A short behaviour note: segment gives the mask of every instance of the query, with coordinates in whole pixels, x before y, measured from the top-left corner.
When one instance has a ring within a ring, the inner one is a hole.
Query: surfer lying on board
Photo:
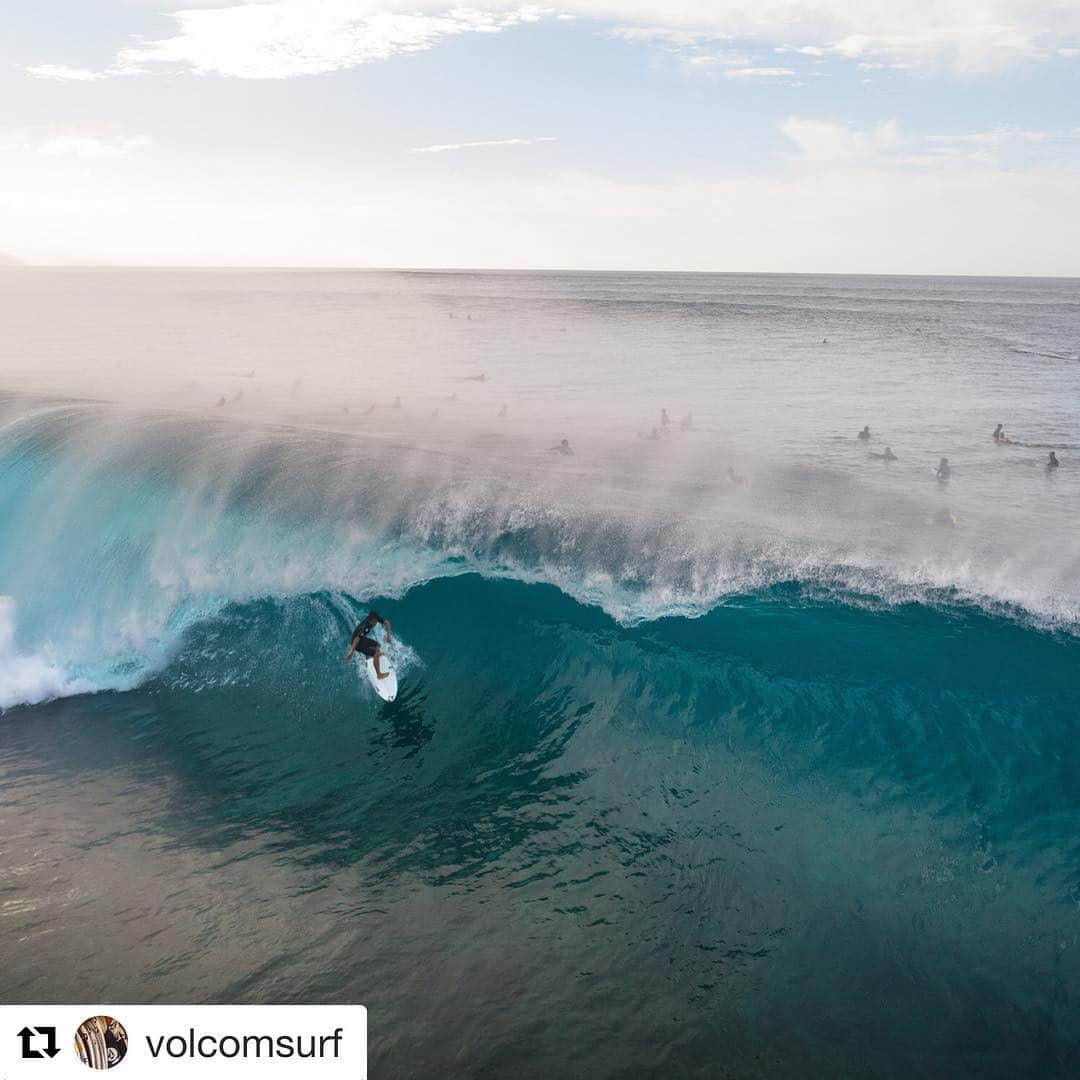
[[[358,624],[353,633],[351,643],[345,659],[349,661],[358,651],[373,660],[376,675],[380,679],[386,678],[389,672],[380,671],[380,660],[383,655],[379,643],[367,634],[380,622],[385,629],[387,642],[392,642],[390,622],[372,609],[362,622]]]

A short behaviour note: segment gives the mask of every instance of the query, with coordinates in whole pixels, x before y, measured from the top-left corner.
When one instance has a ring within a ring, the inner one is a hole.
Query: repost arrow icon
[[[56,1027],[39,1027],[33,1028],[25,1027],[17,1033],[22,1043],[21,1055],[25,1059],[39,1059],[46,1056],[53,1059],[60,1051],[56,1041]],[[44,1051],[32,1048],[32,1041],[38,1036],[45,1036],[47,1043]]]

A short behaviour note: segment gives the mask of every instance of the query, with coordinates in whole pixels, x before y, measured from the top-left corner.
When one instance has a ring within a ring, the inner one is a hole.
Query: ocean
[[[1071,280],[675,274],[18,269],[0,272],[0,1002],[355,1002],[368,1005],[373,1077],[1070,1077],[1080,1071],[1080,282]],[[384,705],[344,655],[352,628],[372,606],[392,621],[401,694]]]

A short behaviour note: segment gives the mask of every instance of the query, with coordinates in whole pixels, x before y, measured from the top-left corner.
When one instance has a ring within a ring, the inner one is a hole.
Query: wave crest
[[[627,624],[673,615],[698,616],[728,598],[795,581],[806,591],[857,604],[966,603],[1073,633],[1080,627],[1080,560],[1056,532],[1037,535],[987,516],[978,505],[960,506],[960,527],[940,524],[943,494],[929,482],[904,493],[857,479],[834,467],[756,459],[738,484],[730,482],[724,461],[739,460],[718,440],[685,440],[654,448],[595,439],[570,460],[548,455],[543,442],[523,436],[436,445],[429,440],[406,444],[342,433],[237,424],[162,412],[137,413],[91,404],[39,405],[11,401],[0,428],[0,512],[11,525],[0,534],[1,587],[8,596],[0,657],[0,706],[132,683],[161,667],[188,625],[216,614],[229,602],[331,591],[362,600],[399,595],[420,582],[466,572],[549,584]],[[14,625],[14,604],[19,606],[19,648]]]

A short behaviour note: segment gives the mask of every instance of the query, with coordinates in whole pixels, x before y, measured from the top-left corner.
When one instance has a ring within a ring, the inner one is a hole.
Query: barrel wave
[[[941,610],[969,606],[1072,636],[1080,623],[1071,552],[1035,542],[1005,553],[972,547],[939,526],[928,510],[903,507],[902,542],[866,529],[838,537],[839,500],[854,495],[887,505],[879,495],[848,491],[825,469],[801,471],[798,484],[818,495],[817,519],[832,500],[838,504],[824,528],[805,515],[793,525],[767,504],[785,501],[787,477],[774,475],[772,491],[733,492],[692,458],[674,486],[665,472],[638,501],[618,493],[618,463],[574,477],[569,493],[565,476],[488,454],[452,453],[329,432],[224,423],[166,412],[140,413],[87,403],[54,404],[11,399],[0,430],[0,510],[8,524],[0,540],[5,579],[0,619],[0,708],[96,689],[129,689],[170,661],[189,627],[215,615],[229,602],[330,591],[340,594],[342,611],[375,596],[399,595],[423,581],[466,572],[554,585],[581,602],[597,605],[625,626],[667,615],[699,616],[724,601],[791,582],[804,595],[875,607],[917,600]],[[639,463],[631,463],[624,482],[642,481]]]

